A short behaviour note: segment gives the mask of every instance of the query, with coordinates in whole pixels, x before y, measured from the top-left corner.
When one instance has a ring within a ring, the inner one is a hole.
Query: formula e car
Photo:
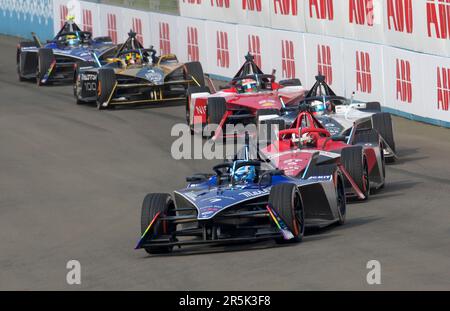
[[[327,164],[332,158],[315,154],[310,159],[309,168],[301,178],[287,177],[283,171],[274,169],[267,159],[259,157],[251,160],[248,144],[241,156],[237,157],[232,161],[214,167],[214,174],[200,174],[187,178],[188,186],[184,189],[175,191],[173,195],[152,193],[146,196],[142,205],[141,226],[142,235],[135,249],[144,249],[150,254],[171,252],[174,246],[201,245],[215,245],[273,239],[279,243],[301,242],[306,227],[324,227],[335,223],[344,224],[346,216],[346,202],[343,176],[338,166],[334,164],[334,169],[328,169],[326,176],[310,175],[314,169]]]
[[[226,129],[226,124],[257,124],[259,119],[265,119],[269,116],[277,117],[283,107],[298,103],[299,99],[303,99],[306,92],[302,86],[300,80],[296,79],[284,80],[277,83],[274,74],[264,74],[254,61],[254,57],[250,54],[247,54],[245,62],[228,86],[223,89],[218,91],[214,90],[212,94],[208,88],[202,87],[193,87],[188,90],[188,98],[186,106],[186,120],[191,129],[191,133],[202,133],[205,126],[210,125],[216,127],[205,136],[211,136],[214,140],[223,134],[227,136]]]
[[[200,62],[180,63],[174,54],[156,56],[156,52],[153,48],[145,49],[136,37],[136,33],[131,31],[128,38],[111,58],[107,58],[107,63],[100,67],[82,63],[77,69],[74,84],[74,94],[78,104],[86,102],[96,102],[98,109],[104,109],[115,105],[132,104],[138,104],[169,101],[185,100],[186,92],[189,86],[203,87],[205,83],[203,70]]]
[[[73,82],[75,65],[81,62],[100,65],[102,61],[114,54],[117,48],[109,37],[102,37],[92,38],[92,33],[83,31],[71,20],[68,20],[54,38],[43,45],[33,32],[34,41],[29,41],[21,42],[17,48],[17,68],[18,76],[20,81],[36,79],[38,85],[43,85],[55,82]]]
[[[396,147],[391,115],[388,113],[381,112],[381,106],[379,102],[370,102],[366,103],[338,96],[334,92],[325,81],[325,77],[320,75],[316,77],[316,82],[297,107],[292,106],[288,109],[284,109],[279,117],[267,118],[261,122],[266,123],[268,127],[272,124],[276,124],[281,130],[290,127],[298,118],[299,108],[303,105],[311,106],[316,119],[333,135],[340,135],[349,137],[355,129],[375,129],[380,135],[386,162],[394,162],[397,157],[396,152]],[[272,138],[269,131],[266,137]]]
[[[354,125],[348,136],[340,135],[333,136],[312,113],[313,107],[303,104],[300,112],[290,128],[278,132],[278,140],[261,150],[264,155],[273,162],[277,169],[285,171],[286,175],[296,177],[302,176],[307,168],[311,158],[316,152],[334,158],[343,166],[342,171],[345,177],[346,192],[348,197],[355,196],[365,200],[369,198],[371,189],[378,189],[383,187],[385,183],[385,163],[382,140],[378,132],[372,128],[364,128]],[[322,166],[321,174],[327,175],[327,166]]]

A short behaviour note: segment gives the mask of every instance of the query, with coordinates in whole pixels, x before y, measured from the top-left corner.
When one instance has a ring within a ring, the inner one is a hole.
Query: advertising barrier
[[[422,121],[450,127],[450,2],[430,0],[341,0],[314,0],[229,1],[225,0],[204,1],[196,0],[179,0],[182,17],[134,10],[89,2],[71,0],[31,1],[31,6],[26,6],[24,1],[10,1],[0,0],[0,29],[2,33],[26,36],[34,29],[43,37],[48,39],[58,30],[69,15],[74,15],[77,22],[84,30],[93,32],[95,36],[110,36],[117,44],[126,39],[128,32],[132,29],[147,48],[153,45],[160,54],[173,53],[183,62],[200,61],[205,71],[217,77],[232,78],[248,52],[253,54],[257,63],[267,74],[275,69],[278,80],[298,77],[307,89],[314,83],[314,77],[319,73],[325,75],[328,82],[338,94],[364,101],[380,101],[385,109],[397,114]]]

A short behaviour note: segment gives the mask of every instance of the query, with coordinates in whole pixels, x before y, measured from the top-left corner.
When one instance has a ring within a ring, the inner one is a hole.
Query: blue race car
[[[275,239],[278,243],[301,242],[306,227],[324,227],[335,223],[344,224],[346,215],[346,203],[344,178],[336,159],[316,153],[312,158],[302,178],[287,177],[284,172],[274,169],[272,164],[260,154],[253,158],[258,160],[250,160],[248,144],[244,149],[243,156],[237,157],[231,162],[226,162],[213,168],[215,175],[201,174],[187,178],[188,186],[184,189],[175,191],[173,195],[152,193],[146,196],[142,205],[141,226],[142,235],[135,249],[145,249],[148,254],[170,253],[174,246],[223,244]]]
[[[38,85],[42,85],[49,84],[53,82],[73,82],[76,65],[81,62],[89,64],[99,65],[116,52],[117,47],[109,37],[102,37],[92,38],[92,33],[83,31],[72,21],[68,20],[52,41],[48,41],[43,45],[33,32],[34,41],[21,42],[17,48],[17,68],[19,80],[22,81],[36,79]]]

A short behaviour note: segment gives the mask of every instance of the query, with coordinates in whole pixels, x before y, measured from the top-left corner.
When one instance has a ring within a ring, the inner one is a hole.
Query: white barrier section
[[[315,76],[320,73],[326,77],[326,81],[337,94],[350,95],[345,93],[344,78],[344,67],[343,56],[341,46],[342,39],[315,35],[305,34],[306,62],[307,82],[307,86],[311,86],[315,81]]]
[[[178,18],[176,31],[178,35],[174,38],[177,40],[178,44],[177,56],[179,60],[183,62],[200,61],[203,65],[204,72],[209,72],[207,66],[208,62],[207,55],[206,30],[206,22],[201,20],[189,18]]]
[[[271,40],[270,31],[266,28],[252,26],[242,25],[237,25],[238,47],[238,53],[239,61],[244,62],[244,56],[250,52],[254,56],[256,64],[265,72],[270,73],[274,67],[273,66],[273,53],[276,48]]]
[[[278,80],[287,79],[299,78],[305,86],[307,76],[306,73],[304,35],[299,33],[277,30],[272,30],[270,39],[272,50],[273,60],[272,65],[275,70],[276,68],[276,75]]]
[[[201,61],[204,71],[219,76],[231,78],[239,68],[248,52],[253,54],[258,65],[267,73],[276,70],[278,79],[300,78],[305,87],[310,87],[318,73],[322,73],[337,94],[351,97],[354,91],[356,100],[377,101],[401,114],[432,123],[450,126],[450,0],[241,0],[179,0],[182,17],[155,13],[150,13],[81,1],[54,0],[54,27],[56,33],[69,13],[75,16],[78,23],[86,30],[93,31],[95,36],[109,35],[117,44],[125,40],[130,29],[136,31],[146,47],[153,45],[160,54],[175,53],[181,61]]]
[[[226,77],[233,77],[242,62],[242,56],[238,55],[237,31],[235,25],[208,21],[206,22],[207,48],[208,70],[212,73]]]
[[[384,96],[383,71],[382,63],[383,65],[383,51],[382,46],[373,44],[359,42],[351,40],[342,40],[342,49],[344,68],[345,93],[349,98],[354,92],[355,94],[354,98],[360,100],[369,102],[372,101],[377,101],[381,103],[385,103]]]

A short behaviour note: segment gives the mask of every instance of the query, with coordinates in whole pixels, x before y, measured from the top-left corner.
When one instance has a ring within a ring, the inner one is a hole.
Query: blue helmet
[[[253,183],[256,177],[256,168],[253,166],[243,166],[245,167],[241,167],[234,171],[233,169],[233,172],[232,177],[234,182],[237,183]],[[242,161],[236,161],[235,164],[240,162]]]

